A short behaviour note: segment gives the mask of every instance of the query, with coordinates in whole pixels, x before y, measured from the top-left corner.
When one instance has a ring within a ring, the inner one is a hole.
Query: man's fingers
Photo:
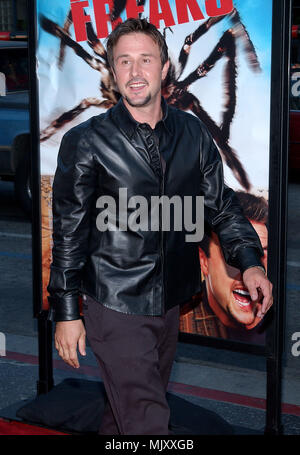
[[[63,360],[64,362],[68,363],[69,361],[69,355],[67,349],[62,345],[60,345],[60,349],[59,349],[58,353]]]
[[[59,340],[55,335],[55,347],[58,352],[58,353],[61,358],[63,358],[64,354],[63,351],[63,347],[62,342],[61,344]]]
[[[54,341],[55,339],[55,347],[57,350],[58,352],[61,348],[61,344],[62,346],[61,340],[58,336],[57,338],[57,335],[55,331]]]
[[[273,287],[271,283],[264,274],[260,271],[258,271],[254,268],[245,271],[243,276],[245,285],[247,286],[252,301],[261,301],[261,297],[262,299],[261,306],[260,306],[256,316],[262,318],[272,305],[272,289]]]
[[[271,283],[267,281],[268,282],[261,283],[260,288],[263,295],[263,299],[261,308],[259,312],[258,311],[258,316],[262,318],[271,306],[273,302],[272,297],[272,287]]]
[[[271,307],[273,303],[273,298],[271,295],[271,297],[267,303],[266,304],[266,308],[264,309],[264,313],[266,313]]]
[[[55,347],[58,352],[60,347],[60,346],[59,342],[55,339]]]
[[[79,363],[77,354],[76,349],[76,347],[71,347],[69,351],[69,364],[75,368],[79,368]]]
[[[258,298],[258,293],[257,289],[254,284],[249,284],[248,286],[248,290],[250,294],[250,296],[252,301],[256,301]]]
[[[267,293],[264,297],[264,298],[262,303],[261,312],[263,316],[268,310],[271,306],[272,298],[271,293]]]
[[[58,351],[59,356],[63,359],[62,360],[71,366],[75,368],[79,368],[79,364],[77,355],[76,350],[76,346],[75,348],[71,346],[61,344],[57,342],[56,343],[56,348]]]
[[[61,347],[60,347],[58,351],[58,353],[61,358],[61,359],[65,361],[64,354],[64,353]]]
[[[58,350],[60,356],[66,363],[75,368],[79,368],[79,363],[77,353],[77,344],[81,343],[80,348],[84,353],[85,349],[85,332],[84,327],[82,322],[79,318],[78,320],[64,321],[60,321],[56,323],[55,338],[55,345]],[[83,339],[80,341],[81,337]]]
[[[85,334],[82,334],[78,341],[78,348],[81,355],[85,356],[86,354],[86,347],[85,338]]]

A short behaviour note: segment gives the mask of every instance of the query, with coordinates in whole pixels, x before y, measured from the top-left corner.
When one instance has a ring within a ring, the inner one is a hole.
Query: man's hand
[[[77,355],[77,342],[78,344],[78,348],[81,355],[86,355],[85,348],[85,338],[86,334],[85,329],[83,323],[81,319],[78,320],[62,321],[56,323],[55,338],[55,346],[60,356],[66,363],[75,368],[79,368],[79,363]]]
[[[273,286],[264,273],[260,268],[256,267],[252,267],[243,272],[243,281],[249,292],[251,297],[252,301],[257,301],[259,297],[258,289],[260,290],[263,296],[262,304],[260,309],[258,311],[257,316],[262,318],[272,305],[273,303],[273,299],[272,292]]]

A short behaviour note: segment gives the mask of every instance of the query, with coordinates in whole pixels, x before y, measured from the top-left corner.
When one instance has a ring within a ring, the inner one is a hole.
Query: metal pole
[[[37,382],[37,391],[38,395],[47,393],[54,387],[53,374],[52,347],[52,325],[51,321],[47,321],[46,314],[44,318],[41,314],[38,318],[38,335],[39,357],[39,379]]]
[[[37,393],[47,393],[53,386],[52,331],[52,323],[47,320],[47,312],[42,309],[42,263],[41,230],[40,175],[39,131],[38,88],[36,70],[36,46],[37,40],[36,33],[37,29],[36,22],[36,0],[28,0],[27,4],[28,26],[29,65],[30,83],[30,113],[31,135],[31,149],[32,201],[32,247],[33,269],[33,317],[38,318],[38,335],[39,357],[39,379],[37,383]]]
[[[283,433],[283,427],[281,421],[282,358],[284,334],[284,314],[286,295],[286,253],[287,209],[288,142],[289,94],[289,67],[291,28],[291,1],[273,0],[273,22],[272,59],[271,110],[270,167],[269,206],[270,210],[269,223],[269,239],[270,251],[268,265],[268,272],[274,287],[273,291],[274,299],[273,320],[267,332],[266,354],[267,370],[267,387],[266,420],[265,434],[278,434]]]

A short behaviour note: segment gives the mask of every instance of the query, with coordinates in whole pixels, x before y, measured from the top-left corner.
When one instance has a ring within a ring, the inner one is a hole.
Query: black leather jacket
[[[129,198],[134,195],[142,195],[149,201],[152,196],[168,195],[191,196],[204,195],[206,220],[219,237],[226,262],[242,271],[254,265],[261,265],[262,248],[257,234],[242,212],[234,192],[224,184],[222,162],[216,147],[206,128],[195,116],[169,106],[162,98],[163,118],[153,130],[146,124],[140,124],[133,119],[121,99],[118,104],[103,114],[96,116],[68,131],[63,138],[58,157],[58,164],[53,185],[53,257],[48,288],[50,309],[48,318],[55,321],[79,319],[80,315],[78,302],[80,294],[87,294],[102,304],[112,309],[129,314],[160,315],[178,303],[183,303],[202,288],[197,242],[185,242],[185,231],[166,231],[98,230],[96,220],[99,210],[95,204],[100,195],[109,195],[118,200],[118,188],[127,188]]]

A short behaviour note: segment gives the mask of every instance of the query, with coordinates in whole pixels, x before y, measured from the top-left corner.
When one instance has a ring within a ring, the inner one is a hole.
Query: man
[[[256,332],[252,337],[248,331],[257,326],[262,319],[256,315],[261,308],[261,303],[251,301],[250,295],[243,282],[240,270],[225,263],[218,237],[210,231],[205,233],[204,237],[199,246],[199,255],[201,270],[205,279],[202,293],[196,296],[181,308],[180,331],[224,338],[231,338],[242,341],[251,341],[261,338]],[[268,217],[268,205],[266,199],[237,190],[236,194],[243,209],[244,214],[249,220],[259,236],[264,252],[262,262],[266,270],[267,264],[268,233],[266,225]]]
[[[196,117],[167,106],[161,95],[161,85],[169,69],[167,46],[162,36],[155,27],[144,20],[130,19],[116,27],[107,40],[107,55],[115,82],[122,97],[116,106],[69,131],[62,140],[53,187],[53,256],[49,287],[50,318],[56,322],[55,343],[61,357],[72,366],[79,367],[76,347],[82,355],[85,349],[85,331],[78,307],[78,298],[81,292],[84,297],[84,317],[88,338],[98,360],[109,402],[101,424],[100,434],[167,434],[170,411],[166,399],[166,390],[175,353],[179,322],[179,304],[191,298],[202,287],[196,243],[185,243],[185,231],[163,232],[161,210],[159,214],[159,229],[142,230],[124,229],[124,213],[116,214],[116,224],[107,230],[98,230],[96,225],[98,200],[103,194],[122,206],[118,200],[119,190],[126,188],[129,199],[133,196],[142,197],[148,201],[154,196],[205,196],[206,219],[213,226],[219,237],[228,263],[239,267],[253,300],[257,299],[259,286],[265,295],[260,316],[267,311],[271,302],[271,284],[266,277],[261,263],[262,249],[258,238],[250,223],[244,217],[232,190],[224,186],[221,159],[209,133]]]

